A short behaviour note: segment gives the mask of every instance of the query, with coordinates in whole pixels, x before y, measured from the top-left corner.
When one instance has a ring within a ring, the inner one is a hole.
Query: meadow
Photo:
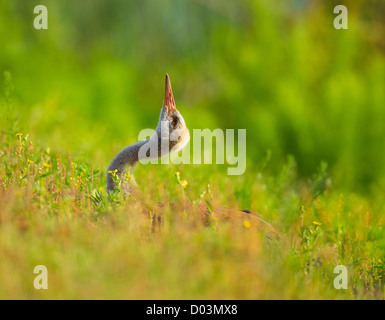
[[[34,30],[33,24],[35,1],[3,0],[0,4],[0,73],[0,299],[384,299],[385,290],[385,200],[385,63],[384,22],[380,13],[385,9],[381,1],[338,1],[329,5],[322,1],[250,1],[236,2],[171,0],[159,1],[40,1],[48,7],[49,22],[47,30]],[[134,175],[141,191],[127,197],[118,191],[109,198],[106,189],[107,166],[112,157],[125,146],[137,141],[139,130],[156,127],[164,92],[164,75],[167,71],[171,75],[176,104],[190,129],[247,129],[247,168],[243,175],[227,176],[228,165],[138,165]],[[256,211],[280,232],[280,239],[270,240],[244,220],[226,221],[213,217],[205,224],[188,204],[207,206],[210,211],[221,206]],[[333,26],[333,6],[344,3],[349,9],[349,30],[336,30]],[[33,285],[36,265],[45,265],[48,271],[48,290],[36,290]],[[348,273],[348,289],[336,289],[334,267],[346,265]],[[178,203],[176,207],[156,207],[157,201]],[[162,215],[162,225],[153,225],[156,215]]]

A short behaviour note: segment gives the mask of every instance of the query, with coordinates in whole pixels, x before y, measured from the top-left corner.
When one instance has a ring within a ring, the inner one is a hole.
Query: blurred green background
[[[334,182],[344,189],[366,192],[385,187],[385,37],[385,1],[339,1],[283,0],[278,1],[170,0],[109,0],[50,0],[0,0],[0,72],[7,70],[12,74],[14,89],[14,104],[18,117],[18,126],[24,133],[28,132],[34,140],[56,152],[69,152],[85,158],[101,168],[106,168],[112,156],[124,146],[135,141],[141,128],[155,128],[164,94],[164,76],[166,72],[171,76],[176,103],[190,128],[247,128],[248,170],[262,161],[271,149],[270,171],[283,164],[289,154],[295,157],[300,175],[306,177],[313,174],[322,161],[327,162]],[[347,5],[349,12],[349,30],[335,30],[333,8],[339,4]],[[42,3],[48,7],[48,30],[33,29],[34,7]],[[5,117],[3,112],[0,123],[5,128]]]

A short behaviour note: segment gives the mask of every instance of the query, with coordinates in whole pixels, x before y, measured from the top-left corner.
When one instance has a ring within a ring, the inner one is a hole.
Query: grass
[[[343,194],[333,189],[326,166],[322,165],[312,181],[303,182],[296,178],[296,164],[291,156],[281,172],[275,176],[264,173],[264,167],[234,181],[207,167],[199,169],[199,176],[192,167],[154,166],[145,169],[149,172],[142,182],[151,182],[145,195],[130,196],[126,199],[120,194],[114,195],[109,202],[105,189],[105,170],[71,158],[71,154],[53,154],[46,148],[35,146],[26,133],[11,134],[3,132],[1,138],[3,147],[0,161],[0,249],[1,299],[34,299],[82,298],[133,299],[326,299],[383,298],[385,247],[383,232],[384,219],[380,214],[383,207],[382,199],[369,203],[367,199],[356,194]],[[192,210],[181,208],[155,208],[151,199],[166,201],[200,203],[238,207],[245,205],[259,212],[283,234],[280,240],[266,241],[249,223],[238,223],[212,219],[207,227]],[[349,274],[349,290],[337,290],[333,287],[334,267],[341,264],[347,266]],[[48,290],[35,290],[33,286],[33,268],[41,264],[48,268]],[[154,230],[153,217],[154,213],[163,215],[163,224]]]
[[[383,0],[338,1],[349,8],[349,30],[336,30],[333,26],[335,2],[246,0],[240,2],[173,0],[155,1],[95,0],[91,2],[44,0],[49,12],[49,29],[40,31],[33,28],[33,4],[26,5],[25,0],[0,1],[0,73],[5,71],[0,102],[0,298],[117,298],[266,299],[384,299],[385,233],[384,229],[385,149],[385,77]],[[155,127],[164,92],[163,81],[165,72],[171,75],[176,103],[190,129],[247,129],[247,169],[243,176],[226,175],[227,165],[137,165],[135,177],[141,191],[125,198],[119,191],[109,200],[105,188],[108,163],[121,148],[135,141],[140,130]],[[279,240],[267,241],[248,220],[224,221],[216,217],[217,207],[241,208],[256,211],[283,235]],[[35,265],[45,265],[48,269],[48,290],[34,290]],[[348,290],[336,290],[333,285],[336,265],[346,265],[348,272]],[[195,206],[205,206],[213,213],[208,221],[202,221]],[[178,203],[173,207],[158,208],[157,201]],[[154,217],[163,216],[161,227],[154,225]]]

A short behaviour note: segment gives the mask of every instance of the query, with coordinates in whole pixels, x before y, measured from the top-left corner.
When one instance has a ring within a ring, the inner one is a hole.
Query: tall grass
[[[244,177],[229,179],[207,166],[194,170],[183,167],[161,166],[146,167],[146,177],[141,177],[141,182],[148,185],[144,192],[126,197],[121,193],[115,194],[109,201],[105,189],[105,170],[73,158],[70,154],[52,153],[49,148],[35,145],[25,132],[14,133],[5,130],[1,137],[3,147],[0,159],[0,241],[1,298],[129,298],[133,299],[170,298],[197,299],[320,298],[383,298],[383,264],[385,260],[383,202],[380,198],[367,199],[354,193],[342,194],[333,188],[324,164],[309,182],[298,178],[295,159],[291,157],[276,177],[264,172],[264,164]],[[183,203],[206,204],[214,208],[220,205],[239,207],[244,205],[257,211],[283,234],[281,239],[266,242],[257,229],[241,220],[237,223],[211,218],[209,224],[203,223],[193,207],[185,207]],[[341,264],[347,266],[349,273],[349,290],[338,290],[333,287],[334,267]],[[48,268],[49,290],[37,290],[33,287],[34,267],[42,264]],[[154,200],[179,203],[176,207],[159,208]],[[162,224],[154,227],[155,216],[162,216]]]
[[[0,119],[0,298],[246,298],[384,299],[385,234],[384,229],[384,108],[385,60],[383,54],[383,21],[380,1],[349,1],[349,29],[338,31],[333,28],[333,5],[320,1],[245,1],[241,2],[203,1],[130,1],[116,0],[107,2],[46,1],[49,13],[49,29],[38,31],[32,28],[33,10],[21,0],[0,2],[0,37],[3,41],[0,57],[0,70],[3,74]],[[140,191],[128,197],[116,192],[110,200],[105,189],[106,168],[112,156],[124,146],[137,140],[139,130],[155,126],[161,105],[164,72],[171,74],[176,102],[190,128],[247,128],[247,170],[243,176],[227,176],[223,165],[139,165],[135,172]],[[213,213],[217,207],[243,208],[256,211],[283,235],[279,240],[267,241],[256,228],[243,220],[227,221],[211,216],[208,223],[197,213],[196,206],[203,206]],[[41,264],[48,268],[48,291],[33,288],[34,267]],[[336,290],[333,284],[337,264],[348,267],[349,282],[347,290]],[[174,202],[174,206],[158,207],[157,202]],[[162,223],[157,225],[157,216],[162,216]]]

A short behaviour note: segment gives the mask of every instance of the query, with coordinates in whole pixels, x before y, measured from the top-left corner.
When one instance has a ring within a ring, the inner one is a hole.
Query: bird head
[[[190,134],[183,117],[176,107],[172,91],[170,78],[168,74],[166,74],[165,85],[165,95],[160,115],[158,126],[156,130],[159,137],[163,140],[168,138],[169,148],[170,152],[172,148],[175,151],[181,150],[188,142],[190,138]]]

